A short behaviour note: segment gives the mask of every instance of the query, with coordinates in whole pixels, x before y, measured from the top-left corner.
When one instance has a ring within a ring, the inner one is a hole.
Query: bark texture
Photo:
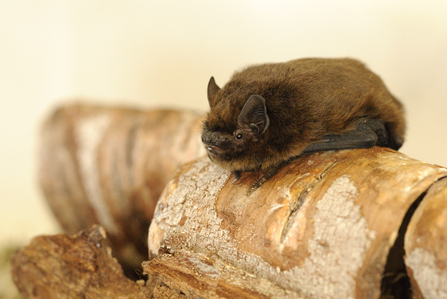
[[[205,153],[199,139],[202,117],[191,112],[166,110],[145,111],[76,104],[59,108],[46,122],[42,132],[39,179],[49,204],[66,232],[73,233],[99,222],[107,232],[113,252],[125,269],[135,269],[144,259],[143,268],[149,279],[145,285],[127,279],[107,249],[104,231],[98,227],[75,236],[63,235],[36,238],[14,258],[13,271],[15,282],[24,298],[339,298],[408,298],[410,282],[415,298],[447,298],[447,254],[445,249],[447,213],[447,169],[415,160],[389,149],[376,147],[369,149],[334,151],[304,155],[272,173],[245,172],[236,183],[232,174],[220,169],[206,158],[195,159]]]
[[[126,269],[139,268],[142,261],[147,259],[147,238],[148,228],[153,215],[156,203],[164,187],[179,166],[204,154],[204,150],[200,140],[201,116],[190,111],[160,110],[145,111],[125,108],[106,107],[83,104],[73,104],[58,108],[45,122],[40,139],[39,166],[39,181],[47,201],[62,227],[71,235],[94,224],[101,224],[106,230],[115,255]]]
[[[205,158],[183,166],[166,188],[158,203],[149,234],[149,248],[152,259],[144,266],[145,271],[159,278],[170,287],[191,295],[209,298],[232,297],[249,298],[254,297],[311,298],[380,298],[381,286],[390,249],[395,242],[402,223],[411,205],[437,180],[447,175],[447,169],[424,163],[388,149],[377,148],[318,153],[306,156],[282,168],[272,177],[267,179],[260,173],[245,173],[233,184],[233,175],[221,170]]]
[[[88,231],[83,231],[76,235],[61,235],[38,237],[33,239],[31,243],[15,255],[12,261],[13,265],[13,279],[23,298],[43,298],[47,299],[74,298],[104,298],[117,299],[136,298],[140,299],[153,298],[149,288],[145,288],[140,284],[125,277],[121,267],[115,259],[110,255],[110,248],[105,247],[103,240],[106,236],[103,227],[95,226]]]
[[[414,214],[410,222],[405,238],[405,261],[413,288],[414,298],[423,298],[428,299],[443,298],[447,298],[447,251],[446,247],[447,235],[447,179],[443,179],[438,182],[429,189],[426,195]]]

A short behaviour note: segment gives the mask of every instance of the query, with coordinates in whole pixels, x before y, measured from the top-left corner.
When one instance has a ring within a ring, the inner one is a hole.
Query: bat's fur
[[[234,172],[261,170],[277,165],[301,154],[304,148],[310,144],[320,141],[323,136],[329,134],[341,134],[353,129],[353,121],[360,118],[369,118],[383,121],[389,137],[387,146],[397,150],[404,142],[405,124],[402,105],[387,89],[379,77],[369,70],[361,63],[352,59],[309,59],[294,60],[284,63],[276,63],[251,66],[234,74],[230,81],[221,89],[215,83],[212,77],[208,89],[208,98],[211,108],[204,123],[202,139],[207,148],[210,159],[222,168]],[[238,119],[245,104],[251,95],[260,95],[265,101],[269,123],[264,133],[250,131],[247,126],[243,127]],[[235,137],[241,131],[245,137],[239,140]]]

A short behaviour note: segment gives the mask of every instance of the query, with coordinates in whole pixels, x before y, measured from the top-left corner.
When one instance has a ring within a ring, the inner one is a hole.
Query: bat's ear
[[[267,109],[265,104],[265,100],[262,96],[258,95],[251,95],[244,105],[240,114],[238,117],[238,125],[243,128],[250,129],[253,131],[255,137],[258,138],[266,131],[269,126],[269,118],[267,114]]]
[[[216,95],[221,89],[216,83],[214,77],[211,77],[209,82],[208,85],[207,91],[208,101],[211,109],[216,103],[215,102]]]

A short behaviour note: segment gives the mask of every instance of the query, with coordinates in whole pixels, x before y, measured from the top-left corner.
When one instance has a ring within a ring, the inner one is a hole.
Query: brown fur
[[[352,59],[299,59],[283,63],[276,63],[251,66],[234,74],[230,81],[220,90],[211,79],[208,91],[211,109],[204,123],[203,139],[205,144],[225,148],[225,151],[215,154],[209,153],[210,158],[222,168],[231,171],[266,169],[301,154],[304,148],[311,143],[318,142],[325,134],[340,134],[352,129],[352,121],[364,117],[382,120],[385,124],[392,148],[398,149],[404,141],[405,123],[402,104],[391,95],[379,77],[369,70],[361,63]],[[249,138],[241,142],[235,139],[236,133],[243,130],[237,120],[245,103],[251,95],[259,95],[264,98],[270,123],[264,134],[258,138]]]

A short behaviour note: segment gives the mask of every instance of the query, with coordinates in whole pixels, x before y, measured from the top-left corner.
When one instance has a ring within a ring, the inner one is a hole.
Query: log
[[[407,232],[405,236],[405,261],[413,289],[414,298],[436,299],[441,298],[447,298],[447,252],[445,244],[447,237],[447,179],[442,179],[431,187],[421,203],[417,208],[408,226]]]
[[[120,294],[112,285],[116,284],[131,296],[166,298],[202,297],[207,298],[408,298],[412,291],[415,298],[441,298],[445,296],[446,256],[443,244],[445,239],[447,169],[418,161],[386,148],[375,148],[308,154],[296,159],[270,176],[259,172],[245,172],[235,183],[233,175],[218,168],[205,157],[183,165],[174,176],[176,167],[205,153],[199,139],[202,116],[188,111],[157,110],[147,111],[76,104],[58,108],[46,122],[42,131],[39,178],[49,205],[66,231],[72,234],[95,223],[101,224],[109,236],[98,249],[104,250],[109,245],[124,269],[135,269],[143,259],[143,268],[149,279],[144,287],[118,274],[119,268],[109,252],[103,263],[92,262],[92,257],[102,255],[89,245],[100,244],[86,232],[76,236],[62,235],[34,239],[15,259],[13,271],[16,283],[24,298],[52,298],[50,294],[64,298],[78,298],[67,293],[92,298],[103,298],[105,293],[92,293],[89,288],[71,290],[73,277],[80,277],[82,271],[89,273],[88,282],[111,289],[113,293]],[[55,272],[43,264],[50,263]],[[114,282],[108,281],[105,276],[113,277]]]
[[[183,166],[166,187],[158,203],[150,229],[148,242],[151,260],[144,264],[144,270],[170,287],[189,295],[207,298],[377,298],[388,295],[394,298],[408,298],[411,291],[387,285],[385,278],[403,265],[403,244],[395,241],[402,239],[406,229],[404,220],[412,217],[407,212],[437,180],[447,176],[447,169],[415,160],[389,149],[377,148],[318,153],[302,157],[282,168],[272,178],[265,178],[261,172],[245,173],[233,184],[233,175],[221,170],[207,159],[203,158]],[[394,255],[400,252],[397,260]]]
[[[164,187],[174,173],[177,167],[204,154],[200,138],[202,116],[191,111],[161,110],[146,111],[134,109],[83,104],[78,103],[60,107],[47,118],[41,132],[39,158],[39,181],[47,202],[66,233],[73,234],[81,230],[90,228],[94,224],[101,224],[105,229],[109,237],[109,244],[112,248],[115,256],[132,276],[135,268],[140,268],[141,262],[147,259],[147,238],[148,228],[153,215],[156,203]]]

